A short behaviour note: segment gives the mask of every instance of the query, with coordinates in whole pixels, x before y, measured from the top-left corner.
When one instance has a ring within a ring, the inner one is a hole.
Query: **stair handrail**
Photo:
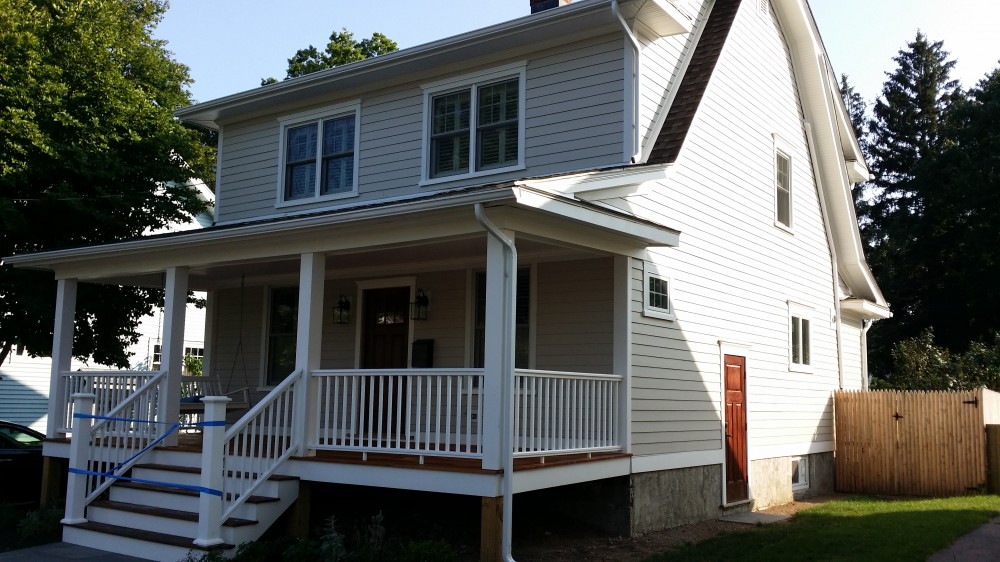
[[[293,394],[296,383],[305,377],[307,383],[307,371],[299,369],[294,371],[226,431],[222,446],[224,476],[222,490],[223,509],[220,523],[225,521],[265,482],[273,475],[281,464],[295,453],[302,437],[293,423]],[[238,454],[250,451],[254,455],[250,456]]]
[[[69,477],[66,499],[66,521],[84,521],[85,508],[141,459],[167,433],[160,428],[159,396],[168,372],[161,371],[143,384],[124,400],[102,415],[94,415],[94,394],[74,395],[74,399],[83,398],[84,409],[75,409],[74,416],[82,422],[71,438]],[[110,424],[121,424],[120,430]]]

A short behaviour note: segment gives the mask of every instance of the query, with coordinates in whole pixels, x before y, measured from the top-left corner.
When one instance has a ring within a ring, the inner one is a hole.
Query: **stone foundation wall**
[[[722,465],[703,466],[662,471],[632,474],[631,482],[630,536],[636,536],[644,533],[716,518],[721,516]]]

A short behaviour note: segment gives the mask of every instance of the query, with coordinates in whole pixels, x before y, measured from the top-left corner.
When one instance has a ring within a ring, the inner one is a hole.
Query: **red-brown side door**
[[[726,503],[748,500],[748,469],[745,383],[746,383],[745,357],[730,355],[724,355],[725,396],[726,483]]]

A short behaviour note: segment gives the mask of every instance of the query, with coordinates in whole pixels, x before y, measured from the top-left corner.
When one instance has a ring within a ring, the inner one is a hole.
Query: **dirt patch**
[[[577,528],[549,529],[533,529],[529,532],[516,534],[512,549],[514,557],[518,562],[577,562],[587,560],[614,562],[638,562],[674,547],[696,543],[726,533],[746,532],[755,529],[754,525],[713,520],[701,522],[650,533],[635,538],[602,536]],[[800,510],[818,505],[838,496],[823,496],[772,507],[759,512],[770,514],[793,515]]]

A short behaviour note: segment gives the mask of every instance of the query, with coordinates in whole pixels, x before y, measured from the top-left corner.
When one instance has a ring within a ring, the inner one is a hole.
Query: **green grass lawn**
[[[803,561],[922,561],[1000,513],[1000,495],[978,495],[936,499],[854,498],[831,501],[799,512],[788,522],[757,527],[750,531],[727,534],[696,544],[673,549],[654,557],[649,561],[709,561],[734,560]]]

